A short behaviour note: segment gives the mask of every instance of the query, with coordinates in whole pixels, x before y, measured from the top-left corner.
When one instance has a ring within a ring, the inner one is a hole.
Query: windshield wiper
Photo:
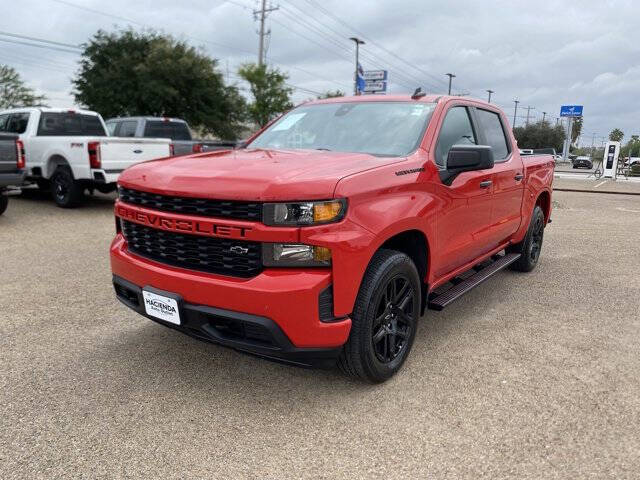
[[[331,149],[322,147],[318,148],[314,148],[314,150],[329,151],[331,151]]]

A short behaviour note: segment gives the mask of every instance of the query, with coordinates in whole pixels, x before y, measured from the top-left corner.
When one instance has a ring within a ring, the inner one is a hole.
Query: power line
[[[62,52],[69,53],[76,55],[78,55],[80,52],[65,49],[49,45],[39,44],[4,38],[0,38],[0,41],[3,42],[33,47],[43,49],[54,50]]]
[[[407,88],[413,89],[416,83],[427,86],[437,91],[439,88],[430,83],[418,78],[414,75],[399,67],[386,59],[376,56],[371,52],[364,49],[361,53],[361,57],[377,68],[386,69],[392,68],[393,74],[411,85],[404,84],[398,81],[395,82]],[[290,1],[288,3],[302,14],[320,25],[320,28],[328,30],[334,33],[341,41],[336,40],[326,32],[318,29],[316,26],[311,24],[297,14],[290,13],[287,15],[297,23],[305,24],[307,28],[311,29],[317,34],[327,39],[337,46],[350,52],[350,48],[341,43],[342,39],[346,38],[347,34],[339,32],[327,24],[310,15]],[[282,13],[286,13],[284,8]],[[385,65],[380,65],[382,61]]]
[[[146,28],[155,28],[151,25],[142,23],[132,19],[118,15],[113,14],[80,5],[64,0],[51,0],[51,1],[95,14],[123,21]],[[243,53],[254,55],[255,52],[209,40],[202,39],[181,33],[184,37],[194,41],[208,44]],[[330,79],[324,78],[320,75],[314,74],[295,66],[285,64],[275,57],[270,57],[278,66],[294,69],[323,80],[333,83],[340,84]],[[237,1],[227,0],[227,3],[235,5],[250,11],[250,7]]]
[[[45,43],[56,46],[82,50],[82,46],[72,44],[42,39],[40,38],[22,35],[8,32],[0,31],[0,35],[12,37],[24,40],[28,40],[33,41]]]
[[[392,56],[392,58],[397,59],[412,68],[431,78],[438,83],[445,83],[445,81],[432,74],[416,66],[414,62],[410,62],[401,57],[395,52],[389,50],[351,26],[316,2],[315,0],[306,0],[309,4],[313,6],[335,21],[352,31],[366,39],[369,44],[374,46]]]

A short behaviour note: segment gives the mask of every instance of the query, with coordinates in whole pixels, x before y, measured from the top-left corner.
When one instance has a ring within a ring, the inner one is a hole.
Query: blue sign
[[[565,105],[561,106],[560,115],[562,117],[578,117],[583,115],[583,105]]]

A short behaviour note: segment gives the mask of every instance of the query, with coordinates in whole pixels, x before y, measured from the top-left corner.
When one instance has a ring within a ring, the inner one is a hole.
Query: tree
[[[320,95],[317,96],[317,99],[323,99],[340,97],[344,97],[345,93],[338,89],[334,91],[329,90]]]
[[[17,71],[11,67],[4,65],[0,65],[0,109],[6,109],[18,107],[35,106],[41,106],[46,100],[45,95],[37,95],[32,88],[27,87]]]
[[[84,47],[79,73],[73,81],[75,98],[77,102],[99,112],[105,117],[144,115],[155,116],[169,116],[183,118],[193,127],[205,133],[211,133],[225,139],[237,139],[246,113],[245,101],[234,86],[225,86],[222,75],[216,70],[217,62],[194,48],[167,35],[162,35],[152,31],[140,33],[129,30],[109,33],[99,30]]]
[[[287,86],[285,82],[288,78],[287,74],[281,73],[277,68],[268,69],[266,65],[245,64],[238,70],[238,74],[249,83],[251,92],[253,97],[253,102],[249,104],[248,108],[249,116],[255,123],[261,127],[267,124],[273,117],[286,111],[293,107],[290,98],[293,89]]]
[[[610,132],[609,136],[609,140],[611,141],[615,141],[619,142],[623,140],[624,134],[620,129],[616,128]]]
[[[626,145],[622,147],[621,152],[621,156],[626,157],[633,156],[640,157],[640,135],[632,135],[629,141]]]
[[[564,129],[561,125],[552,126],[548,121],[540,121],[536,123],[531,123],[527,125],[513,128],[513,132],[518,142],[519,148],[533,149],[542,148],[553,148],[559,153],[562,149],[563,143],[566,137]]]

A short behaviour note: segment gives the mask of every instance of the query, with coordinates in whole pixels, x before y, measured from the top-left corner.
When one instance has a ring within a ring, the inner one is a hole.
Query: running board
[[[451,288],[443,293],[430,299],[428,305],[429,309],[440,311],[448,305],[498,272],[509,266],[520,258],[522,254],[512,253],[503,255],[486,267],[461,282],[456,284]]]

